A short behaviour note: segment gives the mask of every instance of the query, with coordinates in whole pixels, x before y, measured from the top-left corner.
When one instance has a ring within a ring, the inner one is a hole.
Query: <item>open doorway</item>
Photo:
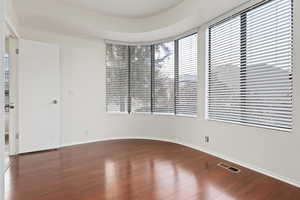
[[[4,124],[5,132],[5,150],[4,148],[5,156],[5,164],[4,166],[6,170],[9,167],[10,163],[10,157],[17,154],[18,145],[17,138],[17,111],[16,107],[17,103],[17,71],[18,49],[18,38],[15,33],[11,28],[11,27],[7,25],[6,30],[5,38],[4,59],[4,90],[5,96],[4,100],[5,106],[5,114],[4,118],[5,122]]]
[[[7,168],[9,165],[9,159],[10,153],[9,142],[10,138],[9,129],[9,71],[10,67],[9,60],[9,39],[7,36],[5,39],[5,44],[4,63],[4,90],[5,96],[4,100],[5,108],[5,113],[4,117],[5,123],[4,129],[5,127],[5,146],[4,150],[5,156],[5,167]]]

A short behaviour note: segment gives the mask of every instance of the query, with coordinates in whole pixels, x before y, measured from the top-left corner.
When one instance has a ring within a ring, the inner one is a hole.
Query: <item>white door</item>
[[[58,148],[60,143],[60,75],[59,54],[59,50],[58,46],[34,41],[24,40],[20,40],[19,45],[18,83],[19,124],[19,153],[31,152]]]

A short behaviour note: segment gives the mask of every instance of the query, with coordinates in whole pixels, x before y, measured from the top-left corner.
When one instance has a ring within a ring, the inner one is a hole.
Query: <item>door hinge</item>
[[[16,53],[18,56],[19,52],[19,49],[16,49]]]

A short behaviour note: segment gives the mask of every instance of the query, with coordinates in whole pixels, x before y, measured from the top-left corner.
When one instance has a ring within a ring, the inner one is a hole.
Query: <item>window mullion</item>
[[[241,19],[240,17],[241,25],[241,36],[240,43],[241,41],[240,52],[240,86],[241,110],[240,116],[242,120],[244,120],[244,116],[246,112],[246,101],[247,95],[246,97],[247,83],[247,38],[247,13],[245,12],[246,13],[241,13]],[[241,75],[244,74],[245,74],[245,76]]]
[[[130,46],[128,46],[128,112],[130,115],[131,111],[131,57]]]
[[[174,51],[175,49],[174,64],[174,113],[176,116],[177,112],[177,103],[178,91],[179,81],[178,83],[179,79],[179,44],[178,40],[173,41],[175,42]]]
[[[154,112],[154,105],[155,107],[154,103],[155,101],[154,102],[155,95],[154,97],[155,91],[154,93],[155,87],[155,83],[154,79],[155,71],[155,49],[154,45],[151,45],[151,114],[155,113]]]

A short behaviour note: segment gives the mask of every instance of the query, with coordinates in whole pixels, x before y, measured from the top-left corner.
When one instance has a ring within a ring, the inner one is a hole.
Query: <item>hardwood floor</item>
[[[11,166],[6,174],[6,200],[300,200],[300,189],[250,170],[243,168],[207,154],[177,144],[147,140],[118,140],[86,144],[63,148],[59,150],[22,155],[12,159]],[[235,174],[216,165],[220,162],[228,163],[241,169],[241,173]]]

